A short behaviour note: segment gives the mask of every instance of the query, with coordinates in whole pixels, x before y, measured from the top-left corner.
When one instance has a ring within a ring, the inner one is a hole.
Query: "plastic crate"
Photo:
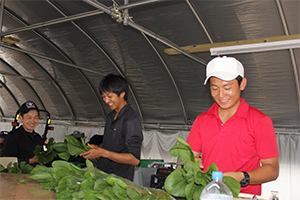
[[[156,162],[164,162],[164,160],[162,159],[141,159],[140,162],[136,167],[147,168],[151,163]]]

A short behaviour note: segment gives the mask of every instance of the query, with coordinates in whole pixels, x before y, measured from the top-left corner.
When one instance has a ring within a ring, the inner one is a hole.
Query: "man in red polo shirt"
[[[245,193],[261,195],[261,184],[267,182],[274,180],[278,177],[279,171],[279,165],[278,158],[279,156],[275,132],[272,121],[269,117],[257,109],[246,103],[244,99],[240,97],[241,93],[246,87],[247,80],[244,76],[244,69],[242,64],[234,58],[225,56],[213,58],[207,65],[206,78],[204,84],[209,83],[212,97],[216,101],[209,110],[201,114],[197,117],[187,138],[187,142],[191,147],[194,153],[195,158],[200,161],[200,167],[205,171],[214,161],[219,170],[222,171],[224,176],[231,176],[241,183],[241,193]]]

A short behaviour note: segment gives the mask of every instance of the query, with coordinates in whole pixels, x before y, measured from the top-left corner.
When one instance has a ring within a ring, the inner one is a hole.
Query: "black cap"
[[[36,110],[39,114],[39,110],[35,103],[32,101],[28,101],[23,104],[22,105],[19,110],[19,111],[21,115],[22,116],[27,113],[31,110]]]

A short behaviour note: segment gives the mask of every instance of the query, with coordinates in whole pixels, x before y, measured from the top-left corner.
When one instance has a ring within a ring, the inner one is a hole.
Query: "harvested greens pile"
[[[50,189],[56,192],[57,199],[62,199],[66,200],[68,199],[77,200],[82,199],[95,200],[100,199],[104,200],[123,199],[134,199],[141,200],[145,199],[168,200],[175,200],[169,194],[162,190],[142,187],[128,180],[112,174],[108,174],[102,171],[97,169],[93,166],[92,162],[87,159],[86,162],[87,168],[82,169],[66,161],[59,160],[52,162],[52,167],[48,167],[41,165],[36,166],[31,172],[30,178],[37,180],[42,185],[44,189]]]
[[[195,199],[200,199],[200,196],[204,187],[212,181],[212,171],[218,171],[218,167],[213,163],[208,168],[206,172],[203,172],[199,167],[199,161],[195,161],[194,155],[191,148],[189,144],[182,139],[178,137],[176,137],[179,144],[172,147],[169,152],[172,156],[181,158],[181,163],[183,166],[183,168],[178,168],[171,173],[165,180],[164,186],[167,192],[175,197],[184,197],[188,200]],[[235,179],[231,177],[225,176],[222,181],[230,188],[234,197],[237,197],[240,191],[241,186]]]

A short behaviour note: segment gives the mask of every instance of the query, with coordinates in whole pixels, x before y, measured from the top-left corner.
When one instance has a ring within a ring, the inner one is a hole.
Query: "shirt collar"
[[[24,128],[23,126],[20,126],[21,133],[22,131],[24,134],[35,135],[35,131],[33,129],[33,132],[27,132]]]
[[[121,115],[122,117],[122,115],[125,111],[129,109],[129,107],[130,103],[126,103],[120,111],[117,117],[118,119]],[[112,111],[113,113],[111,116],[113,119],[116,113],[116,111],[114,110]]]

